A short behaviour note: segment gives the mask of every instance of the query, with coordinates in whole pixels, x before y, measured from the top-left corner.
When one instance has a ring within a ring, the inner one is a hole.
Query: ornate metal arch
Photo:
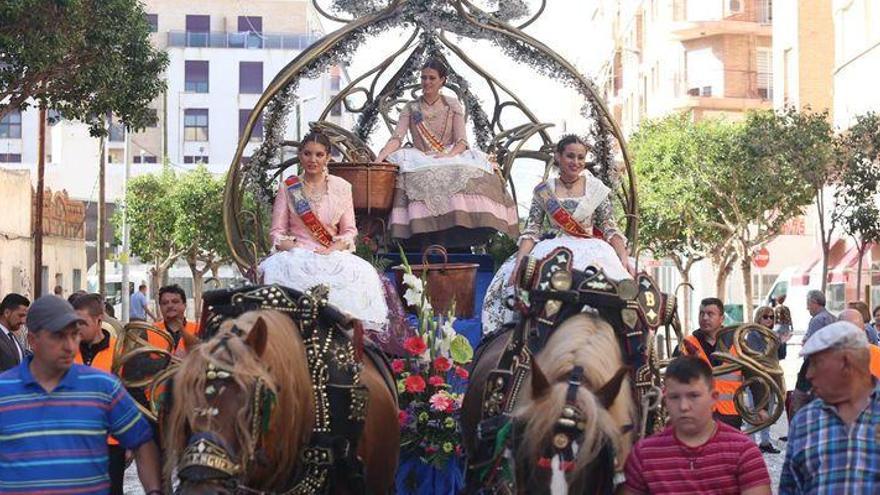
[[[540,121],[521,99],[476,63],[447,38],[447,32],[468,38],[489,40],[516,59],[533,65],[537,70],[576,90],[586,101],[582,114],[594,124],[591,130],[600,178],[614,185],[614,140],[623,158],[626,180],[621,183],[617,195],[626,214],[628,236],[635,250],[638,215],[635,178],[622,133],[590,81],[552,49],[523,31],[545,11],[545,0],[531,14],[523,0],[493,0],[499,9],[490,12],[467,0],[333,0],[334,10],[346,12],[351,20],[332,13],[313,0],[316,11],[329,19],[346,24],[307,48],[279,72],[260,97],[247,123],[228,174],[224,198],[224,227],[234,260],[245,270],[251,270],[266,251],[265,212],[254,204],[267,205],[271,199],[274,181],[284,168],[297,163],[295,158],[284,160],[280,154],[287,147],[297,147],[299,143],[283,139],[285,118],[294,104],[296,91],[301,77],[314,77],[335,64],[345,63],[361,42],[379,32],[392,27],[407,26],[413,29],[409,39],[396,51],[371,70],[353,80],[328,103],[320,120],[313,125],[331,133],[346,159],[362,161],[373,156],[366,144],[381,114],[386,126],[394,124],[389,109],[413,81],[419,64],[425,55],[446,57],[447,52],[475,73],[492,94],[493,110],[488,114],[472,92],[470,83],[458,74],[451,63],[449,82],[462,99],[474,125],[477,146],[496,155],[507,179],[517,158],[530,158],[549,163],[552,156],[552,140],[547,131],[549,125]],[[355,130],[347,130],[323,121],[334,105],[344,105],[347,111],[361,114]],[[265,111],[265,136],[262,147],[248,160],[243,160],[244,152],[257,121]],[[505,129],[501,115],[518,110],[522,124]],[[542,144],[536,149],[528,149],[527,144],[533,137]],[[389,76],[394,63],[406,54],[406,60]],[[355,106],[349,101],[353,97],[364,97],[364,103]],[[526,18],[517,26],[511,21]],[[382,101],[391,103],[381,108]]]

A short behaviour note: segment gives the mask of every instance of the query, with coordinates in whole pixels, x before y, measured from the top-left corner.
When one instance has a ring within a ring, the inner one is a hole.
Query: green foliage
[[[162,173],[138,176],[129,181],[126,197],[127,212],[130,229],[130,250],[132,254],[144,260],[160,263],[168,257],[180,251],[175,243],[174,228],[178,209],[170,198],[178,179],[172,170],[166,168]],[[122,232],[122,209],[117,209],[113,218],[115,231]]]
[[[712,222],[717,221],[717,210],[711,207],[707,199],[710,194],[698,173],[704,159],[703,146],[705,141],[712,142],[703,125],[694,123],[688,115],[678,113],[659,120],[644,122],[628,144],[638,180],[638,194],[640,206],[639,233],[641,243],[657,257],[690,258],[701,259],[712,245],[719,242],[718,230],[712,227]]]
[[[142,5],[138,0],[16,0],[0,2],[0,102],[0,115],[16,108],[25,108],[31,98],[61,113],[66,118],[80,120],[90,124],[92,134],[97,136],[107,132],[101,118],[95,117],[113,114],[130,128],[138,129],[150,124],[155,117],[148,106],[164,89],[164,81],[159,77],[167,64],[166,54],[153,48],[149,40],[149,28]]]
[[[841,220],[844,231],[848,234],[859,239],[861,243],[880,242],[880,211],[877,204],[877,199],[880,192],[880,116],[873,111],[856,117],[856,122],[838,140],[837,164],[842,173],[837,194],[838,209],[835,213],[836,217]]]
[[[499,233],[490,237],[487,243],[487,252],[493,258],[495,269],[497,269],[511,256],[516,253],[518,248],[517,244],[517,240],[505,234]]]
[[[223,222],[223,198],[224,182],[210,173],[204,166],[200,165],[192,171],[181,175],[177,181],[170,198],[177,211],[174,229],[175,244],[186,248],[195,259],[209,260],[221,259],[226,260],[231,258],[226,240]]]

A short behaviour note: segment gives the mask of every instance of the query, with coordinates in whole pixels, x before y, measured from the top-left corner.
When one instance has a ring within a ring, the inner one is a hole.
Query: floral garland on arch
[[[426,279],[415,276],[404,254],[402,258],[404,267],[403,284],[407,288],[403,296],[407,303],[417,309],[418,327],[414,335],[406,339],[403,345],[406,355],[391,362],[399,394],[399,422],[401,429],[401,450],[417,455],[424,462],[440,469],[445,468],[449,461],[463,455],[460,440],[459,415],[468,377],[466,366],[473,358],[473,350],[467,339],[453,330],[454,310],[446,315],[436,315],[429,301]]]

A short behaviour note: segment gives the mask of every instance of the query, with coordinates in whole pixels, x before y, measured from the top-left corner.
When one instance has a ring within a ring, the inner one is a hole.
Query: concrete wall
[[[877,76],[880,69],[880,3],[875,0],[833,0],[833,11],[835,38],[834,91],[834,124],[842,129],[849,127],[854,121],[855,116],[871,110],[877,111],[880,107],[880,93],[876,89]]]
[[[0,215],[0,297],[9,292],[29,291],[32,268],[32,240],[31,223],[32,209],[30,175],[28,171],[0,169],[0,195],[3,199],[4,209],[16,214]]]

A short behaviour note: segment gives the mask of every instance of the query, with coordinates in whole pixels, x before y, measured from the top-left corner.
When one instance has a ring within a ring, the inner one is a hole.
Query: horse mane
[[[610,325],[602,319],[588,314],[580,313],[563,322],[554,332],[544,348],[535,358],[538,365],[548,380],[550,387],[546,394],[536,399],[529,393],[524,394],[515,413],[516,419],[526,421],[521,447],[517,455],[521,461],[533,464],[544,452],[544,448],[548,446],[557,420],[561,415],[566,402],[569,376],[574,366],[579,365],[584,369],[583,380],[586,386],[579,387],[576,398],[577,405],[586,418],[584,432],[575,461],[573,475],[580,473],[598,456],[606,441],[610,440],[617,457],[618,466],[622,466],[631,447],[631,436],[622,434],[622,427],[635,422],[636,412],[628,380],[625,381],[612,405],[606,410],[592,391],[597,390],[609,381],[624,364],[616,335]],[[524,384],[524,390],[531,391],[531,376]]]
[[[269,423],[268,432],[261,440],[268,462],[264,463],[268,471],[263,471],[259,477],[249,476],[256,486],[267,488],[279,486],[288,480],[298,461],[300,450],[309,440],[313,423],[314,407],[304,345],[295,323],[283,313],[271,310],[256,310],[224,322],[214,337],[191,350],[174,376],[173,389],[173,406],[166,417],[164,434],[166,454],[165,475],[169,480],[175,464],[185,449],[188,439],[188,426],[199,418],[195,412],[209,406],[204,393],[208,364],[232,370],[232,378],[244,393],[251,398],[257,379],[261,379],[275,395],[275,402]],[[247,404],[236,414],[235,427],[240,457],[251,442],[250,426],[251,406]],[[267,344],[263,356],[257,356],[243,339],[260,317],[267,326]],[[246,333],[240,337],[230,332],[235,326]],[[223,348],[217,345],[224,337],[228,342]]]

